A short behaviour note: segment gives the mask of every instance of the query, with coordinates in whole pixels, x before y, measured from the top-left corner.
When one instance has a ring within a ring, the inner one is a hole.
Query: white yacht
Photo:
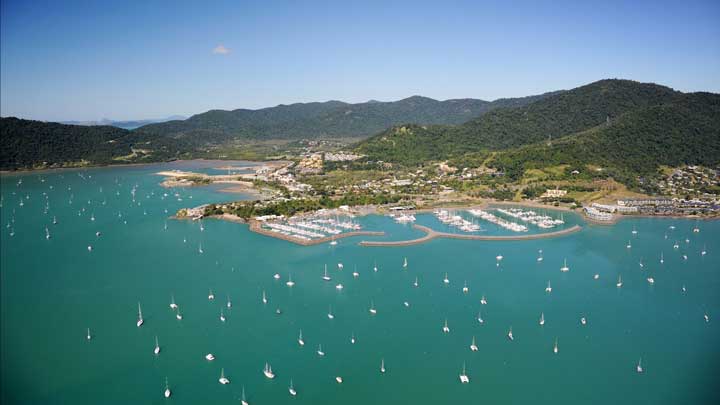
[[[709,323],[709,316],[706,312],[704,315],[704,319],[706,323]]]
[[[291,378],[290,380],[290,384],[288,390],[291,396],[296,396],[297,394],[297,393],[293,386],[293,382]]]
[[[91,340],[92,336],[91,335],[89,327],[87,330],[87,337],[86,335],[87,340]]]
[[[325,265],[324,271],[324,275],[323,275],[322,279],[326,281],[330,281],[331,279],[327,272],[327,265]]]
[[[637,231],[635,226],[633,226],[633,229],[631,233],[634,235],[635,235],[639,232]]]
[[[464,384],[469,382],[470,381],[469,378],[466,373],[466,367],[464,362],[463,364],[463,368],[462,372],[459,376],[460,382]]]
[[[142,326],[144,322],[142,315],[141,307],[139,301],[138,303],[138,319],[136,324],[138,328],[139,327]]]
[[[704,245],[703,250],[701,252],[701,256],[705,256],[707,253],[706,245]]]
[[[413,285],[414,287],[418,287],[419,285],[418,278],[416,277],[414,282]]]
[[[444,285],[445,284],[449,284],[449,281],[447,271],[443,280]]]
[[[653,277],[648,277],[647,280],[649,284],[654,284],[655,281]]]
[[[553,353],[557,354],[558,352],[558,340],[556,337],[553,349]]]
[[[211,289],[210,288],[208,296],[208,300],[214,300],[215,296]]]
[[[204,253],[204,250],[202,249],[202,245],[200,242],[199,246],[198,251],[200,254]]]
[[[356,267],[355,265],[354,270],[352,274],[354,278],[360,277],[359,276],[359,272],[357,270],[357,265]]]
[[[304,346],[305,344],[302,334],[302,330],[300,330],[299,333],[298,342],[300,346]]]
[[[209,361],[213,361],[215,358],[213,354],[212,353],[208,353],[205,357],[205,359]]]
[[[325,352],[322,349],[322,348],[321,344],[318,345],[317,354],[322,357],[323,356],[325,356]]]
[[[406,257],[405,256],[403,263],[403,268],[407,268],[408,266],[408,262]]]
[[[567,272],[571,269],[567,266],[567,261],[568,260],[564,259],[564,263],[562,267],[560,269],[561,272]]]
[[[171,396],[171,392],[169,388],[167,377],[166,378],[166,382],[165,386],[164,395],[165,398],[169,398]]]
[[[344,266],[343,263],[340,262],[337,264],[338,270],[343,270]]]
[[[618,280],[616,284],[617,288],[621,288],[623,284],[622,279],[620,274],[618,277]]]
[[[594,280],[598,280],[600,277],[600,276],[597,272],[593,277]]]
[[[265,290],[263,290],[262,295],[262,300],[263,304],[267,304],[267,299]]]
[[[469,289],[467,285],[467,281],[465,281],[462,291],[464,292],[462,293],[468,293],[469,291]]]
[[[336,376],[335,379],[338,384],[341,384],[343,381],[342,377],[340,376]]]
[[[543,260],[543,251],[540,249],[538,252],[537,262],[542,262]]]
[[[376,262],[374,264],[373,271],[376,272],[378,271],[378,268]]]
[[[482,296],[480,301],[481,305],[487,305],[487,301],[484,295]]]
[[[541,312],[541,316],[539,322],[540,325],[543,326],[545,324],[544,313]]]
[[[230,381],[224,374],[224,368],[222,368],[221,371],[221,375],[218,381],[222,384],[224,385],[230,383]]]
[[[160,353],[160,348],[157,335],[156,337],[155,335],[155,346],[153,352],[156,356],[157,355]]]
[[[664,262],[664,256],[662,252],[661,251],[660,263],[663,264]]]
[[[450,332],[450,328],[449,330],[447,319],[446,319],[444,323],[444,325],[442,329],[442,330],[444,333],[448,333]]]
[[[279,273],[277,273],[273,275],[273,277],[274,279],[279,280],[281,277]]]
[[[219,319],[223,322],[227,321],[226,320],[226,317],[224,315],[223,310],[221,307],[220,315]]]
[[[265,376],[269,379],[273,379],[275,378],[275,374],[274,374],[270,365],[266,362],[263,372]]]
[[[644,370],[642,366],[642,359],[640,358],[638,363],[636,367],[637,374],[638,373],[643,373]]]
[[[171,295],[171,299],[170,308],[173,309],[177,309],[178,307],[179,306],[175,303],[174,296],[175,295]]]
[[[334,319],[334,314],[332,312],[331,305],[329,308],[329,313],[328,311],[327,317],[330,319]]]
[[[548,281],[547,288],[546,286],[545,291],[549,293],[552,292],[552,289],[550,281]]]
[[[484,323],[484,319],[482,317],[481,311],[479,311],[477,318],[478,322],[481,324],[483,324]]]
[[[371,301],[371,305],[369,311],[372,315],[376,315],[377,311],[374,306],[374,305],[373,301]]]
[[[476,344],[475,338],[473,335],[472,341],[470,346],[470,350],[473,351],[478,351],[478,348]]]
[[[581,317],[580,321],[583,326],[587,324],[587,321],[585,317]]]
[[[338,283],[335,288],[338,290],[342,290],[344,287],[342,283]]]
[[[351,335],[351,341],[350,339],[351,344],[355,344],[356,340],[353,332]]]
[[[631,249],[632,248],[631,241],[629,240],[626,246],[627,249]]]
[[[381,360],[381,365],[380,369],[381,373],[385,373],[386,371],[384,362],[384,358],[382,359]]]
[[[246,399],[245,390],[244,385],[242,388],[241,405],[249,405],[249,403]]]
[[[229,310],[232,306],[231,300],[228,294],[227,297],[227,298],[226,306]]]
[[[290,274],[288,280],[286,283],[286,284],[288,287],[292,287],[296,284],[292,281],[292,278]]]
[[[507,335],[509,339],[509,340],[513,341],[514,339],[512,331],[512,327],[511,326]]]

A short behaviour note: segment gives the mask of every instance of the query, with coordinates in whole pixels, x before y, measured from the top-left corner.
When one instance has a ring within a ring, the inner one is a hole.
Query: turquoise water
[[[720,222],[659,219],[626,219],[614,226],[585,226],[582,231],[562,238],[515,242],[443,240],[401,248],[362,248],[355,243],[367,237],[344,239],[337,245],[303,247],[252,233],[243,225],[207,219],[202,232],[198,223],[165,219],[179,208],[241,198],[209,188],[164,190],[152,173],[169,168],[185,169],[185,164],[66,171],[1,176],[1,362],[2,403],[124,404],[133,403],[237,403],[244,385],[250,404],[302,403],[385,404],[408,403],[716,403],[720,398],[716,385],[720,375]],[[386,240],[416,237],[422,234],[378,215],[358,219],[369,230],[387,230]],[[185,319],[178,322],[168,304],[173,294]],[[268,360],[278,377],[267,381],[261,370]],[[464,361],[471,383],[463,386],[457,379]],[[142,302],[145,325],[136,328],[137,303]],[[482,294],[489,300],[482,308],[483,326],[476,321]],[[162,396],[166,376],[174,395],[167,401]],[[286,390],[291,377],[299,395],[292,399]],[[320,278],[326,263],[334,280],[328,283]],[[224,309],[227,322],[218,320],[229,294],[233,305]],[[162,350],[158,357],[152,354],[156,334]],[[232,383],[218,384],[221,367]],[[297,345],[298,329],[303,331],[306,347]],[[374,317],[368,313],[371,299],[379,312]],[[292,289],[284,285],[289,273],[296,284]],[[559,339],[559,354],[551,353],[554,339]],[[319,342],[327,355],[321,358],[315,353]],[[468,350],[474,335],[480,351]],[[564,257],[572,270],[559,272]],[[536,262],[538,248],[544,250],[544,262]],[[634,371],[641,356],[645,373]],[[623,275],[623,288],[616,288],[617,274]],[[212,363],[203,358],[209,351],[217,357]],[[548,280],[552,281],[552,294],[543,292]],[[441,330],[446,318],[451,330],[447,335]],[[505,334],[512,327],[515,339],[511,343]],[[206,299],[210,288],[216,295],[214,302]],[[262,290],[267,291],[268,305],[261,302]],[[383,357],[388,372],[378,372]],[[338,374],[345,378],[342,385],[333,380]],[[351,273],[356,265],[360,276],[355,280]],[[494,256],[505,256],[498,268]],[[340,281],[346,287],[340,292],[334,286]],[[537,324],[542,311],[547,324]],[[336,319],[326,317],[330,305]],[[446,271],[451,284],[441,282]],[[93,339],[84,338],[89,326]],[[466,280],[470,291],[461,293]],[[44,238],[47,225],[52,238]],[[407,271],[400,265],[408,257]],[[434,220],[423,215],[418,222]]]

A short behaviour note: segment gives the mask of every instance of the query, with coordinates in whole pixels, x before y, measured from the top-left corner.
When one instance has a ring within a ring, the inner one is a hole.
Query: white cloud
[[[221,44],[217,45],[212,51],[213,54],[217,54],[224,55],[228,54],[232,51],[230,49]]]

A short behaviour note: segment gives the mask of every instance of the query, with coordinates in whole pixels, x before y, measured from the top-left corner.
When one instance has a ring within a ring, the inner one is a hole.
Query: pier
[[[414,224],[413,228],[417,229],[426,233],[426,235],[420,238],[410,240],[398,241],[361,241],[358,245],[372,247],[393,247],[414,245],[424,243],[437,238],[443,238],[469,240],[501,241],[522,240],[530,240],[556,237],[574,233],[581,230],[582,226],[576,225],[562,230],[551,232],[532,234],[501,236],[475,235],[447,233],[443,232],[439,232],[425,226]]]

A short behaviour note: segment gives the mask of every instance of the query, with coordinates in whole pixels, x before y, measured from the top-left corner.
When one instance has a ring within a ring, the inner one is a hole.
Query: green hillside
[[[79,126],[18,119],[12,117],[0,119],[0,169],[16,169],[86,164],[91,165],[100,165],[114,163],[132,163],[168,160],[177,157],[180,150],[187,149],[187,146],[180,141],[164,137],[149,137],[112,126]]]

